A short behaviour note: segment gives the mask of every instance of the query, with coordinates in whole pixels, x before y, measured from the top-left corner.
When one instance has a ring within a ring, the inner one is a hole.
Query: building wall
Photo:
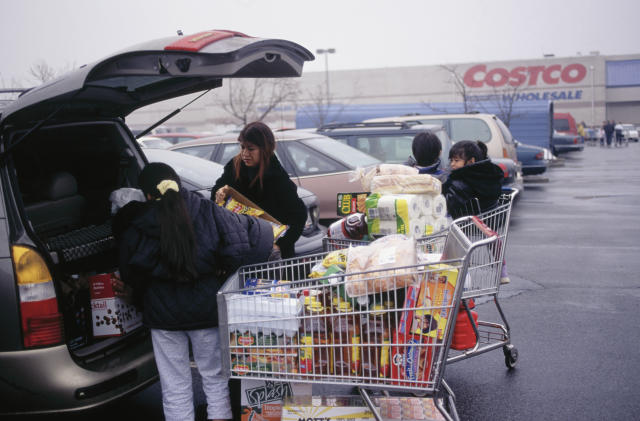
[[[589,125],[600,125],[604,119],[640,124],[640,55],[609,56],[598,55],[473,63],[433,66],[391,67],[372,69],[329,71],[329,96],[332,104],[431,103],[462,102],[464,92],[469,103],[479,99],[495,98],[496,101],[514,94],[517,101],[552,100],[556,111],[571,113],[578,122],[583,121]],[[229,83],[225,80],[222,88],[212,91],[169,121],[166,125],[185,126],[189,130],[218,132],[241,122],[224,110],[222,105],[228,101]],[[294,82],[299,92],[295,100],[283,103],[264,120],[275,127],[294,127],[296,109],[302,105],[326,103],[326,72],[308,72]],[[136,112],[126,120],[133,126],[145,126],[187,103],[192,96],[152,105]],[[258,103],[255,115],[265,106],[266,101],[264,97]]]

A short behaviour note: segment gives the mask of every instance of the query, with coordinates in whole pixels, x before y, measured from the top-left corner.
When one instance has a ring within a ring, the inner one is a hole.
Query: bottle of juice
[[[299,332],[299,342],[301,346],[299,356],[300,374],[306,374],[325,375],[329,374],[329,348],[325,345],[329,345],[329,337],[328,333],[331,329],[329,318],[327,317],[325,307],[317,300],[312,298],[308,300],[309,304],[305,306],[302,316],[302,320]]]
[[[388,378],[390,373],[390,347],[391,335],[389,325],[389,321],[391,314],[383,304],[375,304],[372,312],[366,317],[361,317],[362,347],[361,363],[362,369],[362,374],[365,377],[378,378]]]
[[[353,314],[353,308],[350,302],[344,301],[339,301],[337,306],[334,310],[332,319],[333,339],[333,374],[337,376],[347,376],[360,374],[360,325],[358,315]]]

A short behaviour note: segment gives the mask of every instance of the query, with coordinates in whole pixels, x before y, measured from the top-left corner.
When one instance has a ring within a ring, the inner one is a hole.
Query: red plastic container
[[[461,303],[458,313],[451,343],[451,348],[457,350],[465,350],[474,347],[477,341],[475,333],[464,306]],[[475,311],[471,310],[471,314],[477,327],[478,313]],[[471,299],[468,305],[470,309],[474,307],[473,301]]]

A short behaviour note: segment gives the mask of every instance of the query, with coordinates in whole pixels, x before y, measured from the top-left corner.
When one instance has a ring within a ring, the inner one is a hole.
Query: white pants
[[[208,407],[208,419],[231,419],[232,417],[228,386],[228,379],[221,375],[221,354],[218,329],[214,328],[185,331],[171,331],[156,329],[151,329],[152,339],[155,358],[159,373],[162,391],[164,415],[166,421],[193,421],[195,416],[194,409],[191,371],[188,342],[191,342],[194,360],[201,376]]]

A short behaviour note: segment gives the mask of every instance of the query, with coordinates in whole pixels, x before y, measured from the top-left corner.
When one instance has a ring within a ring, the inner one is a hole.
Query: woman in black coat
[[[289,226],[287,232],[275,242],[283,258],[293,257],[295,253],[294,245],[302,233],[307,216],[306,206],[297,194],[297,186],[291,180],[274,153],[276,145],[274,134],[268,126],[261,122],[253,122],[244,127],[238,138],[241,148],[240,152],[225,165],[223,174],[216,182],[211,192],[212,199],[218,203],[223,202],[228,194],[227,186],[231,186],[281,223]]]

